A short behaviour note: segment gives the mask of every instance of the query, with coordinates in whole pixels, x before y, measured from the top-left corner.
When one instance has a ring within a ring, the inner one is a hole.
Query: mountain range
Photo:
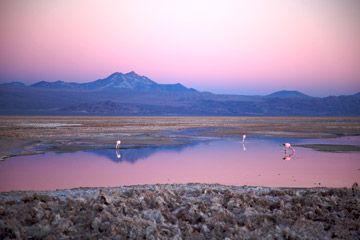
[[[106,78],[86,83],[65,82],[61,81],[51,82],[43,81],[27,86],[20,82],[15,82],[0,84],[0,115],[195,115],[200,116],[204,115],[213,116],[360,116],[360,93],[346,96],[332,96],[321,98],[313,97],[297,91],[280,91],[263,96],[229,95],[198,91],[192,88],[188,88],[179,83],[175,84],[159,84],[145,76],[141,76],[133,72],[125,73],[115,72]]]
[[[84,83],[73,83],[75,82],[67,83],[62,81],[50,82],[42,81],[31,85],[31,87],[49,88],[66,89],[91,90],[111,90],[124,89],[140,91],[151,91],[155,92],[160,91],[176,92],[191,91],[197,91],[194,89],[190,89],[185,87],[179,83],[175,84],[159,84],[155,82],[144,76],[140,76],[133,71],[125,74],[116,72],[104,79],[100,79],[92,82]],[[10,84],[15,85],[21,85],[22,83],[18,82],[10,83]]]

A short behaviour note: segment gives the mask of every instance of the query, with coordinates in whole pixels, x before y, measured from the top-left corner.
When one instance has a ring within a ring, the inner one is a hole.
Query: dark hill
[[[21,82],[8,82],[10,83],[6,83],[0,84],[0,85],[9,86],[25,86],[25,84]]]
[[[298,91],[287,91],[283,90],[283,91],[274,92],[274,93],[267,95],[264,97],[271,98],[311,98],[311,97],[305,94]]]
[[[76,83],[67,83],[62,81],[50,82],[44,81],[40,81],[42,82],[38,82],[31,85],[31,87],[51,88],[79,88],[80,86],[80,84]]]

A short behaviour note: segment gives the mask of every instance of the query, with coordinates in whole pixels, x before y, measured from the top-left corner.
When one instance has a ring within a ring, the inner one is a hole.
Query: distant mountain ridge
[[[221,94],[215,94],[207,92],[200,92],[194,89],[186,87],[179,83],[175,84],[159,84],[145,76],[141,76],[133,72],[125,73],[115,72],[107,77],[92,82],[80,83],[58,81],[54,82],[41,81],[28,86],[18,82],[0,84],[0,115],[111,115],[115,116],[126,115],[150,116],[154,115],[167,116],[184,116],[188,115],[195,116],[360,116],[360,93],[347,96],[312,97],[297,91],[280,91],[264,96],[231,95]]]
[[[24,83],[20,82],[10,82],[8,83],[4,83],[0,85],[14,86],[26,86]]]
[[[354,96],[360,98],[360,92],[353,95]]]
[[[283,90],[281,91],[275,92],[271,94],[265,96],[265,97],[272,98],[311,98],[311,96],[305,94],[298,91],[289,91]]]
[[[143,91],[165,91],[180,92],[191,91],[193,92],[197,90],[191,88],[187,88],[180,83],[174,84],[159,84],[151,80],[145,76],[140,76],[133,71],[125,74],[119,72],[115,72],[106,78],[97,80],[92,82],[84,83],[75,83],[73,82],[69,83],[61,81],[51,82],[43,81],[36,83],[32,84],[31,87],[54,88],[62,88],[90,90],[110,90],[123,89]]]
[[[99,79],[91,82],[83,83],[70,82],[66,82],[59,80],[54,82],[42,81],[35,83],[30,85],[30,87],[47,88],[58,89],[70,89],[93,90],[112,90],[121,89],[125,90],[152,91],[162,91],[177,92],[175,91],[183,92],[187,91],[192,92],[199,92],[193,88],[188,88],[184,86],[180,83],[172,84],[159,84],[145,76],[141,76],[133,71],[124,74],[120,72],[115,72],[107,77],[103,79]],[[267,95],[262,96],[258,95],[255,96],[251,95],[252,96],[241,95],[241,96],[245,97],[255,97],[278,98],[311,98],[313,97],[298,91],[281,90]],[[18,82],[1,83],[0,85],[7,86],[26,86],[24,83],[16,81]],[[220,96],[240,96],[239,95],[221,94],[217,94]],[[350,96],[360,97],[360,92]]]
[[[153,86],[157,85],[157,83],[144,76],[140,76],[133,71],[128,73],[124,74],[117,72],[112,74],[106,78],[104,79],[100,79],[93,82],[82,84],[80,85],[84,87],[84,88],[91,89],[107,89],[112,88],[110,89],[116,88],[133,89],[142,90],[150,88]]]
[[[75,82],[70,83],[64,82],[59,80],[59,81],[54,82],[50,82],[44,81],[38,82],[31,85],[29,86],[34,87],[51,88],[80,88],[78,87],[82,84],[74,83]]]

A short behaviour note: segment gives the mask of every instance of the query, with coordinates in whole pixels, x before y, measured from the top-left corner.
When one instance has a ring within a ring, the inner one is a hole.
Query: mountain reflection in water
[[[84,150],[83,152],[93,153],[94,154],[103,157],[105,157],[110,160],[117,163],[125,162],[134,163],[142,159],[145,159],[159,151],[164,151],[177,152],[179,153],[185,149],[193,147],[199,143],[194,143],[192,144],[183,145],[163,146],[156,146],[136,148],[116,149],[94,149]]]

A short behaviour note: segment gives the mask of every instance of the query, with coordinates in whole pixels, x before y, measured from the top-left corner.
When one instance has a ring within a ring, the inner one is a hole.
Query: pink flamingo
[[[246,142],[245,141],[246,135],[243,135],[243,139],[242,143]]]
[[[116,149],[119,149],[121,142],[119,139],[116,144]]]
[[[294,152],[295,152],[295,151],[294,147],[293,149],[290,143],[285,143],[281,145],[284,147],[285,147],[285,152],[286,154],[286,149],[289,148]]]

